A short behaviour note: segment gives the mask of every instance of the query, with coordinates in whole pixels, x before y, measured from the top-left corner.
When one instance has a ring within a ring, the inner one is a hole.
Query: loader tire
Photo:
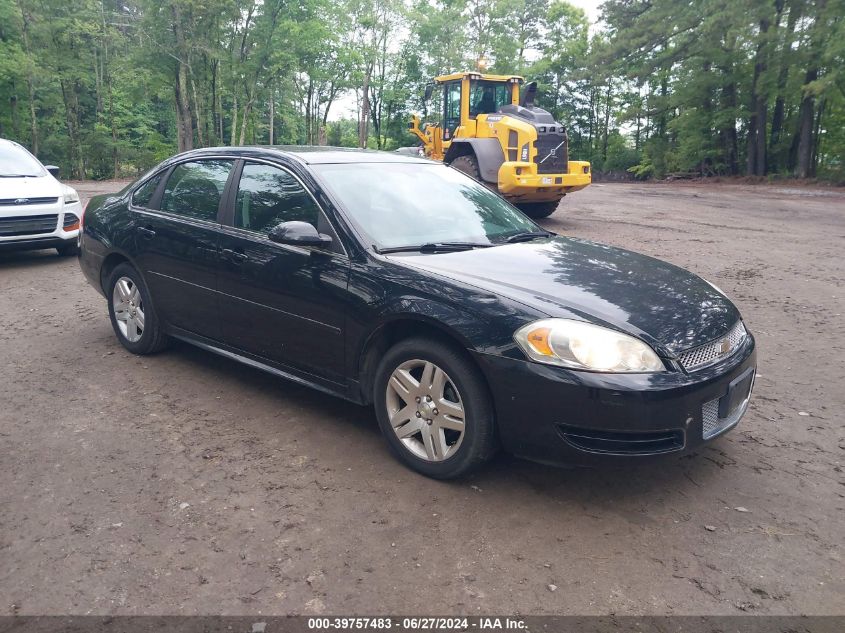
[[[553,214],[559,205],[560,201],[555,201],[551,202],[521,203],[516,205],[519,209],[529,217],[533,219],[543,219]]]
[[[449,165],[474,179],[483,185],[498,193],[497,183],[490,183],[485,181],[481,178],[480,171],[476,157],[471,154],[467,154],[456,157]]]

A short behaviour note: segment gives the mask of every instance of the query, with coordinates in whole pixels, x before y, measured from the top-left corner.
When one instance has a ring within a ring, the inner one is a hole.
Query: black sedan
[[[686,452],[734,427],[747,409],[756,368],[755,344],[737,309],[718,288],[681,268],[636,253],[578,239],[557,236],[539,227],[489,189],[445,165],[394,154],[326,148],[220,148],[191,151],[166,161],[118,194],[93,198],[84,213],[80,265],[90,282],[106,297],[117,338],[132,353],[149,355],[176,338],[356,403],[372,405],[391,450],[411,468],[434,478],[456,477],[478,467],[500,447],[519,455],[552,463],[578,463],[602,454],[626,458]]]

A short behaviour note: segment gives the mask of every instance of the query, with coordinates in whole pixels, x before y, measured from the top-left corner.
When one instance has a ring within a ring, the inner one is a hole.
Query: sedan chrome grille
[[[702,408],[703,432],[703,438],[708,439],[718,433],[721,429],[722,425],[718,416],[718,398],[705,403]]]
[[[730,356],[737,351],[748,335],[742,321],[738,321],[725,336],[719,339],[685,351],[678,355],[678,360],[684,369],[689,372],[698,370],[720,361]]]
[[[748,407],[753,386],[753,379],[746,398],[737,407],[724,418],[719,417],[719,406],[720,398],[713,399],[705,403],[702,407],[702,435],[704,440],[710,439],[722,433],[735,426],[744,415]]]

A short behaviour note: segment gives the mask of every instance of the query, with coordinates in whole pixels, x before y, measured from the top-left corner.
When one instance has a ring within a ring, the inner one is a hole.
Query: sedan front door
[[[221,335],[226,343],[253,355],[332,382],[344,383],[344,333],[349,261],[329,221],[309,191],[291,171],[272,164],[246,161],[242,164],[228,222],[221,229],[219,278]],[[270,230],[281,222],[294,220],[312,223],[320,232],[332,236],[333,244],[325,249],[299,247],[274,243],[267,238]]]

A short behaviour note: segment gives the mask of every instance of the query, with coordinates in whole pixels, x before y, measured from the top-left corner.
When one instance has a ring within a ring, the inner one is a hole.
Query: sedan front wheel
[[[414,339],[398,343],[386,353],[377,371],[374,397],[380,427],[394,453],[405,463],[422,474],[437,478],[454,478],[476,469],[495,452],[496,445],[492,404],[483,378],[466,354],[434,340]]]

